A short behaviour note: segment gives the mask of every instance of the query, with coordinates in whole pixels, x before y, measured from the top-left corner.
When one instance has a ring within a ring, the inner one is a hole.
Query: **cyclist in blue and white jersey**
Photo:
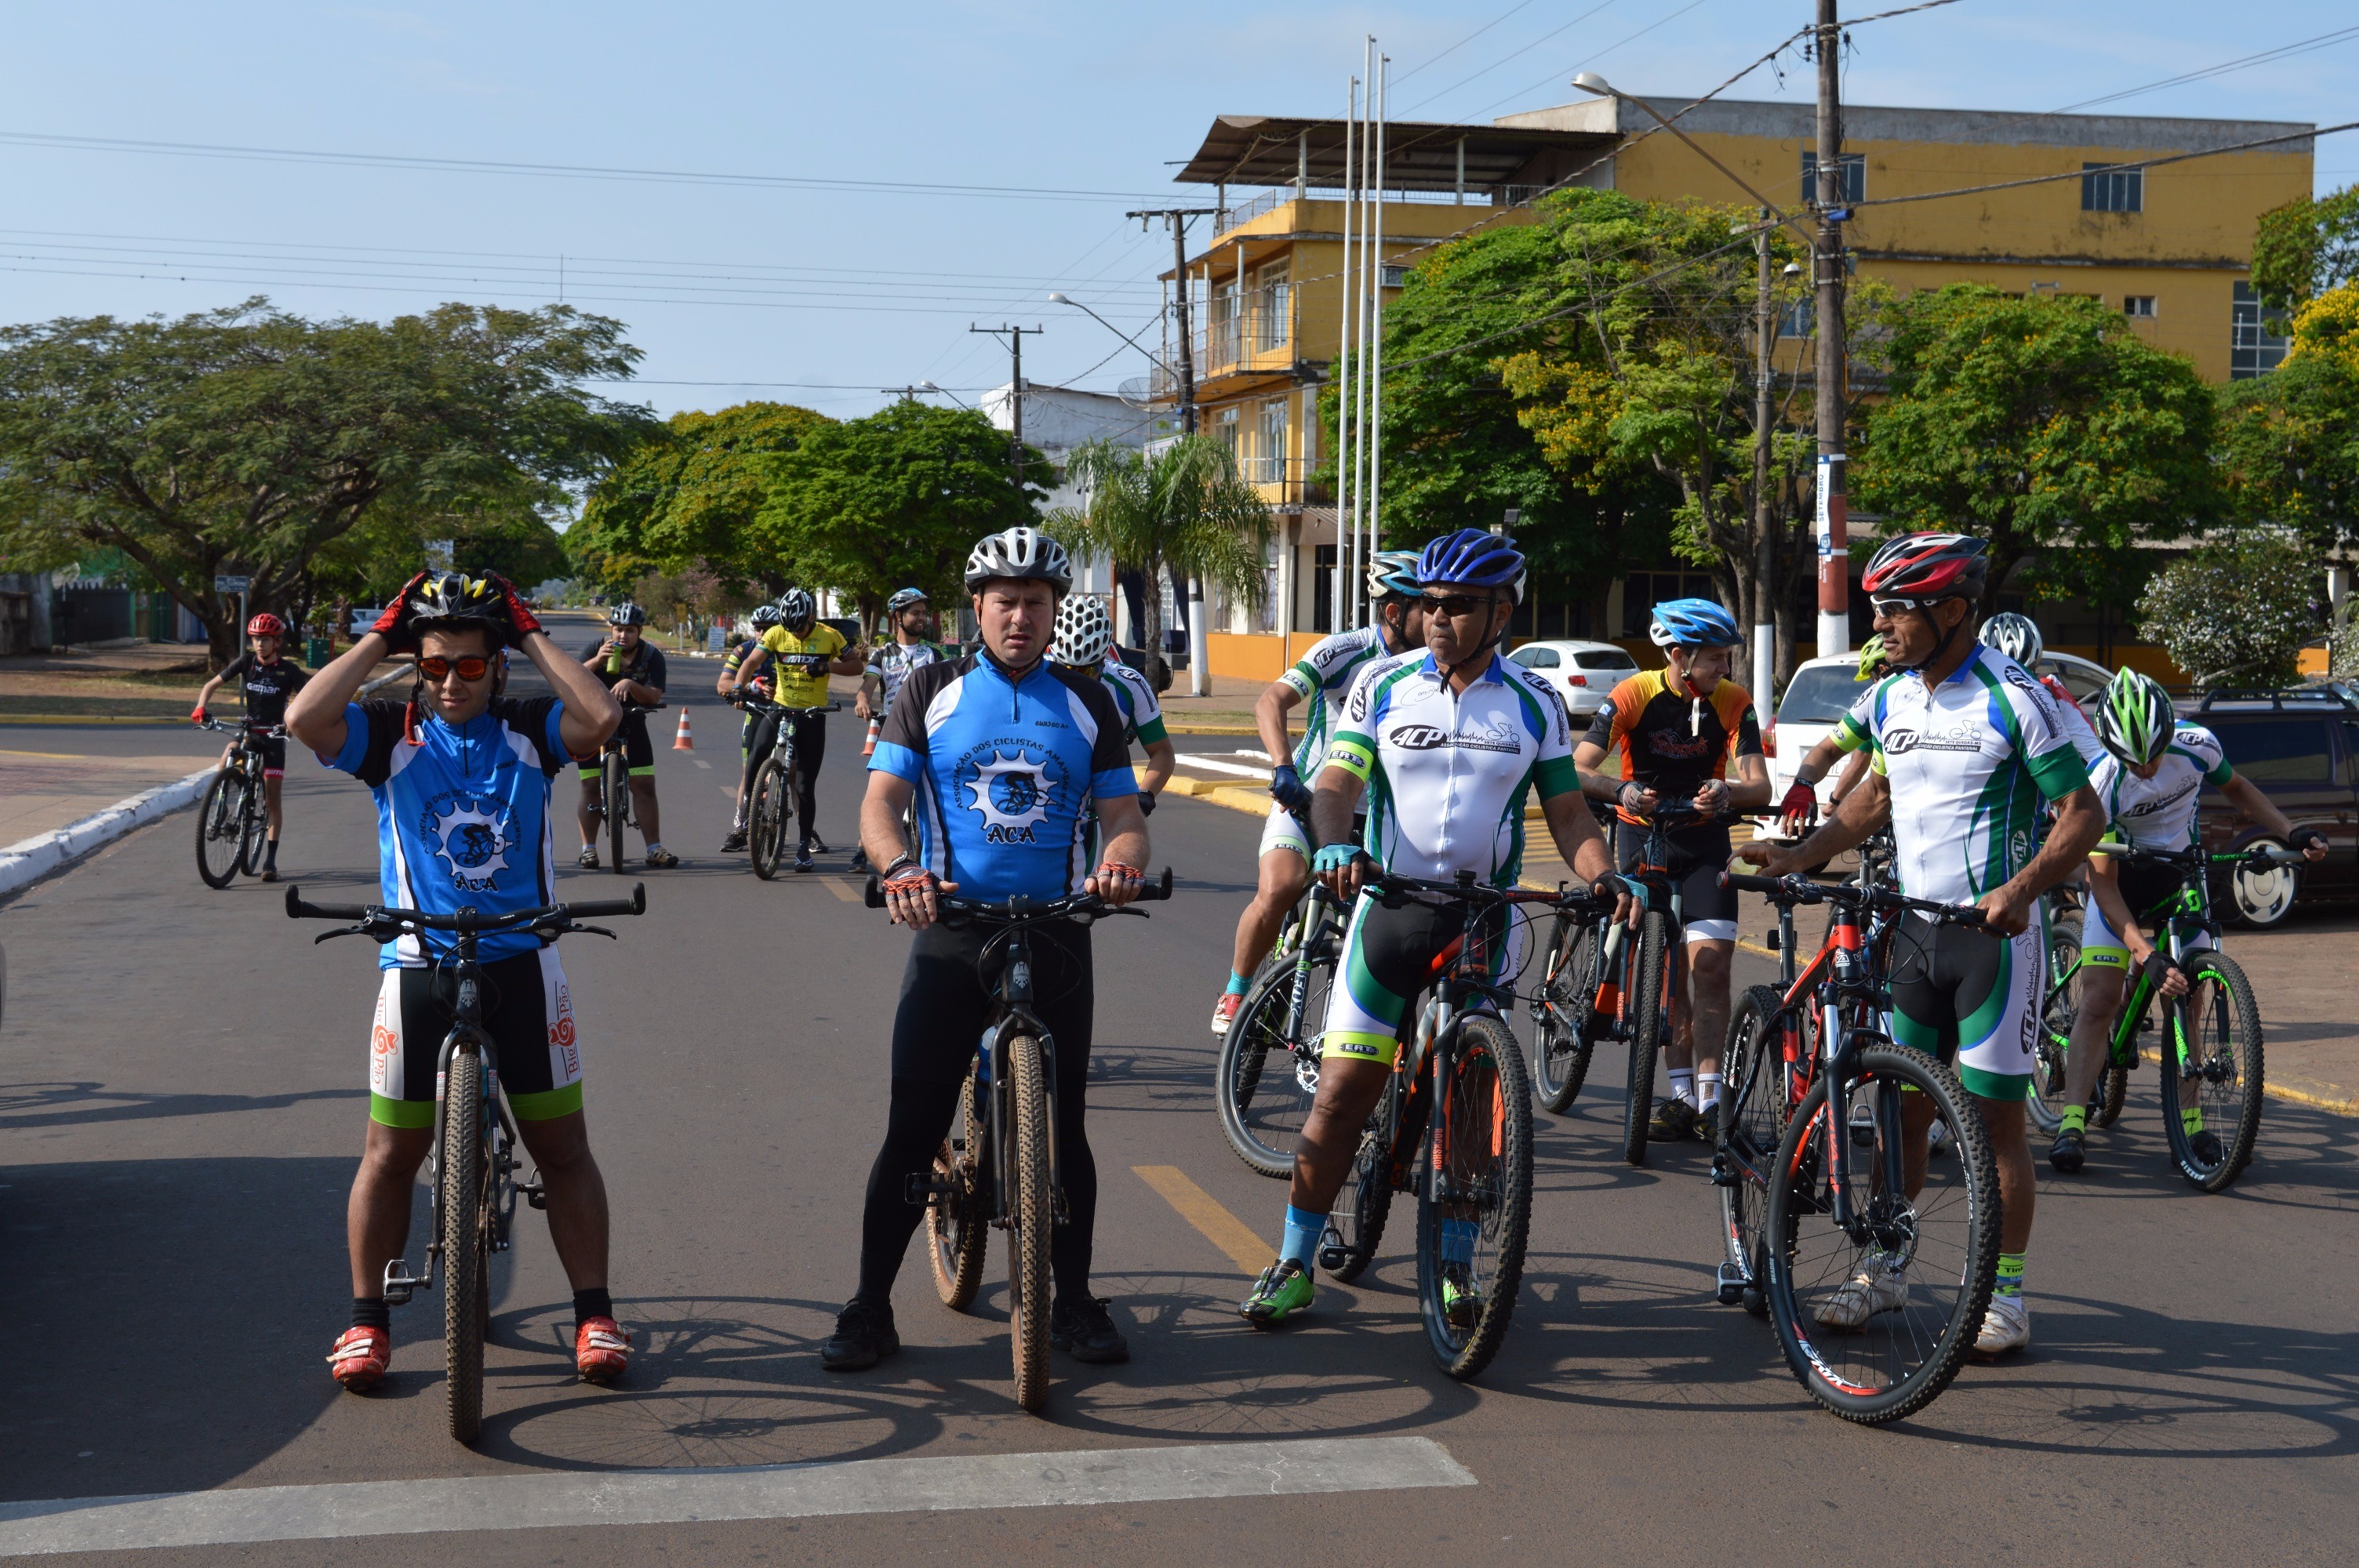
[[[352,649],[319,672],[287,709],[288,730],[325,762],[370,786],[377,809],[383,903],[449,915],[468,905],[488,915],[543,907],[555,902],[550,784],[572,755],[594,754],[621,722],[620,704],[598,676],[555,647],[511,587],[493,574],[418,574]],[[554,946],[525,928],[484,934],[479,947],[495,1064],[524,1146],[544,1177],[549,1234],[574,1292],[576,1372],[587,1381],[610,1382],[626,1368],[629,1340],[614,1323],[607,1277],[608,1217],[605,1187],[585,1135],[580,1049],[564,973]],[[456,940],[429,933],[385,943],[371,1044],[365,1147],[347,1209],[353,1325],[328,1357],[336,1380],[357,1392],[383,1379],[391,1350],[384,1268],[405,1254],[418,1170],[432,1140],[440,1043],[450,1025],[449,998],[435,968]],[[418,677],[408,702],[353,699],[371,670],[392,651],[416,652]],[[503,696],[506,647],[528,656],[556,695],[521,700]]]
[[[2090,775],[2114,838],[2134,847],[2181,851],[2195,844],[2200,792],[2207,785],[2220,790],[2245,818],[2313,861],[2324,859],[2328,841],[2313,827],[2296,828],[2266,794],[2233,770],[2214,732],[2180,719],[2169,695],[2150,677],[2124,667],[2101,697],[2095,730],[2106,753]],[[2084,1168],[2088,1107],[2121,1008],[2128,972],[2147,963],[2157,951],[2142,928],[2174,901],[2182,875],[2169,868],[2124,864],[2106,855],[2092,855],[2089,861],[2091,892],[2082,925],[2080,983],[2059,1127],[2048,1158],[2054,1168],[2068,1174]],[[2222,1156],[2216,1134],[2202,1127],[2201,1108],[2190,1102],[2181,1112],[2198,1159],[2215,1165]],[[2174,968],[2162,983],[2164,995],[2186,995],[2186,977]],[[2192,939],[2197,950],[2216,945],[2208,931]]]
[[[910,1178],[929,1179],[993,1005],[978,967],[995,926],[939,925],[938,891],[994,903],[1022,895],[1045,902],[1088,891],[1118,906],[1138,896],[1150,846],[1115,703],[1102,682],[1047,659],[1057,601],[1071,587],[1070,559],[1054,539],[1021,525],[982,540],[964,571],[983,643],[978,652],[916,669],[901,687],[871,762],[861,830],[894,920],[915,931],[892,1029],[888,1122],[866,1186],[858,1286],[821,1349],[823,1368],[861,1370],[899,1349],[889,1293],[924,1208],[907,1200]],[[1090,932],[1084,924],[1048,921],[1030,929],[1041,981],[1036,1008],[1054,1044],[1057,1162],[1067,1209],[1051,1239],[1050,1344],[1082,1361],[1125,1361],[1128,1349],[1105,1302],[1088,1290],[1098,1180],[1084,1123],[1094,1000]],[[1108,841],[1093,870],[1082,827],[1093,809]],[[919,841],[912,849],[902,827],[914,804]]]
[[[1118,657],[1113,651],[1113,623],[1104,601],[1091,594],[1069,595],[1059,608],[1050,654],[1055,663],[1102,679],[1124,717],[1125,745],[1134,740],[1143,746],[1147,754],[1146,773],[1138,786],[1141,814],[1152,816],[1157,799],[1176,766],[1176,750],[1169,736],[1154,687],[1146,676]]]
[[[1463,933],[1469,905],[1413,902],[1387,910],[1364,888],[1380,871],[1443,881],[1467,871],[1492,887],[1512,886],[1521,870],[1526,795],[1536,786],[1549,830],[1564,860],[1592,884],[1612,872],[1612,858],[1581,790],[1565,706],[1541,680],[1495,651],[1522,594],[1525,561],[1509,541],[1470,528],[1430,542],[1419,563],[1426,645],[1371,663],[1353,687],[1324,758],[1310,815],[1320,841],[1312,869],[1353,910],[1324,1025],[1316,1097],[1299,1140],[1280,1252],[1239,1308],[1248,1322],[1272,1327],[1310,1307],[1314,1295],[1312,1270],[1330,1211],[1355,1157],[1368,1117],[1390,1078],[1414,998],[1430,983],[1434,959]],[[1469,1236],[1444,1238],[1444,1271],[1471,1258]],[[1373,790],[1363,843],[1352,842],[1352,826],[1364,790]]]
[[[2103,810],[2046,687],[2013,660],[1973,639],[1973,611],[1987,580],[1984,541],[1956,535],[1918,534],[1893,538],[1874,556],[1862,580],[1894,671],[1860,698],[1841,725],[1847,741],[1874,747],[1869,783],[1849,794],[1828,823],[1790,850],[1749,844],[1736,852],[1777,876],[1824,863],[1890,822],[1901,889],[1913,897],[1981,909],[1989,931],[1905,915],[1892,945],[1897,957],[1889,979],[1895,1039],[1952,1064],[1987,1128],[1995,1152],[2003,1214],[1997,1282],[1974,1349],[1989,1356],[2027,1346],[2030,1327],[2021,1287],[2037,1195],[2024,1109],[2034,1067],[2045,953],[2033,903],[2078,867],[2104,828]],[[1906,1255],[1874,1258],[1816,1310],[1822,1325],[1854,1328],[1908,1300]],[[1913,1182],[1921,1182],[1932,1107],[1911,1104],[1904,1117],[1905,1157]],[[2049,804],[2057,806],[2053,828],[2034,851]]]
[[[734,689],[737,672],[767,632],[780,622],[777,606],[766,603],[756,607],[747,618],[750,635],[735,643],[725,654],[715,685],[716,694],[727,699]],[[748,846],[745,802],[747,763],[759,721],[758,715],[747,711],[741,719],[741,762],[732,827],[721,849],[723,853],[744,852]],[[752,683],[756,694],[766,698],[772,684],[764,677]]]
[[[1333,719],[1354,679],[1374,662],[1422,646],[1425,633],[1415,551],[1381,551],[1370,560],[1366,586],[1375,623],[1326,636],[1264,692],[1256,704],[1256,720],[1266,755],[1273,761],[1270,793],[1274,802],[1260,838],[1256,892],[1239,918],[1234,940],[1231,974],[1212,1019],[1212,1033],[1224,1035],[1244,999],[1253,975],[1266,958],[1287,915],[1309,885],[1312,844],[1306,826],[1311,793],[1303,781],[1319,775]],[[1305,700],[1310,703],[1302,737],[1290,752],[1288,747],[1288,713]]]

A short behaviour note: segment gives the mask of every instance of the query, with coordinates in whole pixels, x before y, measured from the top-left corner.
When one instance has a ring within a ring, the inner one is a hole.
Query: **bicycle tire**
[[[1535,1027],[1530,1076],[1533,1091],[1540,1106],[1551,1114],[1563,1115],[1577,1099],[1590,1069],[1595,1041],[1595,1000],[1607,926],[1600,923],[1559,920],[1552,940],[1541,1000],[1547,1013]]]
[[[1013,1114],[1007,1118],[1012,1143],[1007,1162],[1016,1189],[1007,1206],[1014,1222],[1008,1239],[1011,1335],[1015,1398],[1019,1408],[1037,1413],[1046,1400],[1050,1305],[1050,1248],[1054,1217],[1049,1179],[1050,1140],[1045,1073],[1038,1039],[1019,1033],[1011,1038],[1007,1052]]]
[[[266,801],[266,784],[249,784],[244,795],[240,812],[238,872],[245,875],[257,875],[265,860],[268,823]]]
[[[1820,1130],[1829,1119],[1830,1077],[1819,1075],[1789,1119],[1771,1185],[1766,1228],[1780,1244],[1766,1249],[1769,1314],[1789,1368],[1817,1402],[1842,1419],[1870,1425],[1898,1420],[1924,1408],[1946,1388],[1968,1356],[1989,1303],[1998,1257],[2000,1210],[1995,1156],[1987,1130],[1952,1072],[1919,1052],[1886,1043],[1858,1048],[1843,1101],[1847,1108],[1854,1086],[1890,1085],[1896,1099],[1913,1088],[1949,1127],[1954,1158],[1930,1162],[1919,1192],[1887,1234],[1906,1235],[1909,1261],[1921,1264],[1899,1307],[1875,1314],[1851,1330],[1820,1323],[1817,1315],[1843,1282],[1866,1267],[1865,1251],[1830,1219]],[[1874,1142],[1855,1151],[1852,1167],[1862,1204],[1869,1202],[1877,1157]],[[1952,1204],[1962,1206],[1953,1238],[1930,1245],[1928,1217]],[[1921,1295],[1934,1311],[1917,1314],[1910,1305]],[[1943,1180],[1942,1193],[1929,1199],[1936,1174]],[[1959,1256],[1929,1258],[1929,1251],[1952,1249]],[[1840,1137],[1852,1137],[1845,1110]]]
[[[439,1222],[443,1268],[444,1337],[448,1425],[452,1439],[471,1445],[481,1429],[484,1333],[477,1297],[485,1290],[486,1259],[484,1250],[484,1086],[482,1059],[472,1048],[453,1051],[445,1089],[440,1155],[442,1201]]]
[[[625,830],[629,795],[627,761],[618,751],[608,754],[605,760],[603,784],[605,800],[605,824],[609,845],[610,870],[617,876],[625,872]]]
[[[1397,1071],[1390,1076],[1364,1131],[1349,1175],[1331,1209],[1321,1240],[1321,1265],[1337,1283],[1349,1283],[1363,1274],[1373,1261],[1386,1229],[1395,1189],[1392,1179],[1393,1154],[1399,1124],[1401,1075]],[[1341,1252],[1331,1249],[1326,1238],[1331,1235]]]
[[[1447,1375],[1462,1381],[1477,1377],[1495,1356],[1512,1318],[1527,1238],[1532,1171],[1530,1091],[1519,1046],[1501,1020],[1479,1011],[1461,1018],[1450,1048],[1437,1054],[1429,1160],[1419,1192],[1417,1250],[1420,1314],[1434,1359]],[[1445,1264],[1440,1255],[1445,1206],[1482,1208],[1465,1271],[1476,1305],[1453,1316],[1444,1296]]]
[[[929,1251],[940,1300],[950,1309],[963,1313],[972,1303],[979,1289],[987,1252],[989,1226],[977,1175],[984,1151],[980,1079],[972,1068],[962,1088],[958,1122],[934,1159],[934,1179],[950,1189],[931,1195],[926,1212]]]
[[[208,887],[217,890],[226,888],[238,873],[243,853],[239,825],[246,783],[239,774],[226,769],[218,773],[208,786],[201,806],[196,823],[196,854],[201,878]],[[217,871],[208,853],[227,855],[226,861]]]
[[[1310,960],[1301,1016],[1291,1034],[1284,1025],[1298,969],[1294,964],[1267,968],[1255,982],[1223,1037],[1216,1065],[1215,1097],[1222,1129],[1234,1152],[1245,1165],[1267,1178],[1290,1178],[1299,1133],[1315,1098],[1318,1077],[1316,1047],[1299,1038],[1307,1028],[1315,1036],[1332,983],[1335,965]]]
[[[2049,933],[2040,1021],[2030,1092],[2027,1098],[2027,1116],[2040,1133],[2052,1135],[2061,1124],[2062,1099],[2071,1033],[2079,1011],[2072,986],[2082,953],[2078,935],[2057,930]]]
[[[2102,1070],[2093,1091],[2089,1113],[2088,1125],[2093,1128],[2107,1128],[2118,1119],[2125,1106],[2128,1077],[2128,1066],[2110,1061]]]
[[[1626,1163],[1643,1166],[1647,1156],[1656,1064],[1659,1049],[1669,937],[1667,916],[1658,911],[1646,914],[1634,957],[1625,973],[1626,985],[1622,998],[1629,1047],[1623,1151]]]
[[[1733,1015],[1723,1055],[1723,1072],[1731,1114],[1715,1150],[1714,1180],[1722,1191],[1723,1238],[1726,1260],[1741,1271],[1747,1283],[1741,1301],[1756,1318],[1767,1315],[1761,1242],[1766,1227],[1769,1177],[1785,1130],[1788,1093],[1784,1044],[1789,1028],[1799,1050],[1801,1037],[1775,987],[1757,985],[1747,989]]]
[[[2161,1101],[2164,1122],[2172,1159],[2183,1177],[2200,1191],[2216,1193],[2228,1188],[2251,1162],[2262,1114],[2265,1085],[2265,1049],[2255,992],[2240,967],[2214,949],[2191,957],[2187,966],[2191,998],[2208,979],[2217,986],[2201,1033],[2213,1044],[2195,1081],[2197,1108],[2204,1111],[2204,1128],[2221,1141],[2221,1157],[2216,1164],[2206,1164],[2197,1154],[2180,1115],[2184,1071],[2174,1042],[2167,1033],[2162,1044]],[[2223,1039],[2216,1033],[2234,1014],[2234,1038]],[[2229,1084],[2229,1092],[2212,1097],[2204,1086]],[[2175,1007],[2165,1017],[2180,1014]]]
[[[760,880],[768,881],[776,879],[784,857],[787,788],[785,773],[774,751],[756,771],[752,798],[749,802],[749,849],[752,870]]]

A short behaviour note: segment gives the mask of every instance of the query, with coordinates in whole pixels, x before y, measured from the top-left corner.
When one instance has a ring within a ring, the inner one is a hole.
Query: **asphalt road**
[[[1182,892],[1151,919],[1102,925],[1093,1130],[1102,1173],[1098,1271],[1135,1347],[1129,1367],[1090,1369],[1061,1360],[1042,1417],[1011,1407],[999,1256],[973,1316],[941,1310],[914,1252],[897,1299],[905,1352],[867,1375],[831,1378],[814,1355],[853,1280],[859,1197],[885,1106],[884,1038],[906,937],[861,906],[839,850],[816,875],[766,884],[711,852],[726,826],[734,715],[698,705],[696,752],[658,752],[668,840],[690,864],[649,879],[650,912],[614,944],[577,936],[566,954],[587,1065],[590,1125],[614,1196],[615,1296],[641,1347],[627,1385],[602,1392],[571,1380],[566,1287],[535,1219],[497,1271],[484,1439],[471,1454],[443,1435],[437,1301],[397,1312],[395,1376],[371,1398],[339,1394],[321,1359],[345,1319],[342,1207],[362,1132],[374,953],[358,940],[316,947],[258,882],[209,893],[195,877],[186,814],[146,829],[0,910],[10,990],[0,1041],[0,1543],[30,1501],[259,1487],[299,1538],[351,1513],[333,1483],[553,1476],[827,1462],[1074,1454],[1038,1506],[618,1525],[586,1502],[537,1528],[418,1541],[296,1539],[90,1556],[125,1563],[379,1563],[393,1551],[487,1563],[890,1563],[1052,1551],[1074,1561],[1199,1563],[1210,1557],[1430,1561],[2222,1563],[2347,1562],[2359,1474],[2359,1173],[2352,1122],[2272,1102],[2256,1165],[2230,1195],[2197,1196],[2166,1171],[2150,1075],[2081,1179],[2047,1178],[2029,1273],[2035,1346],[2008,1365],[1972,1368],[1919,1420],[1875,1432],[1842,1424],[1806,1401],[1762,1324],[1711,1301],[1716,1206],[1700,1144],[1662,1151],[1641,1171],[1614,1157],[1618,1105],[1594,1087],[1565,1119],[1538,1118],[1539,1188],[1526,1286],[1506,1351],[1473,1388],[1442,1378],[1426,1358],[1401,1245],[1358,1289],[1325,1287],[1307,1325],[1273,1336],[1239,1324],[1235,1223],[1274,1241],[1285,1193],[1234,1160],[1211,1114],[1208,1012],[1250,875],[1254,818],[1175,796],[1150,825]],[[1074,1482],[1164,1445],[1316,1444],[1371,1437],[1430,1440],[1475,1484],[1060,1505]],[[373,812],[358,784],[297,762],[282,867],[309,889],[349,898],[375,887]],[[858,730],[838,719],[820,808],[827,839],[851,842]],[[567,891],[602,897],[627,882],[566,871]],[[880,1469],[886,1508],[919,1471]]]

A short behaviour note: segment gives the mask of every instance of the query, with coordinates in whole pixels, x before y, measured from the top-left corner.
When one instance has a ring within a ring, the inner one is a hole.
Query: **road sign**
[[[244,594],[250,590],[251,576],[236,575],[217,575],[212,581],[216,592]]]

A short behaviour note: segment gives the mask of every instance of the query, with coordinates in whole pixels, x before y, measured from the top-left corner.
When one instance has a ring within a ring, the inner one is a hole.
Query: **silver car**
[[[1616,685],[1639,672],[1633,655],[1615,644],[1593,641],[1553,640],[1525,643],[1507,654],[1508,659],[1536,673],[1564,698],[1577,727],[1594,717]]]

